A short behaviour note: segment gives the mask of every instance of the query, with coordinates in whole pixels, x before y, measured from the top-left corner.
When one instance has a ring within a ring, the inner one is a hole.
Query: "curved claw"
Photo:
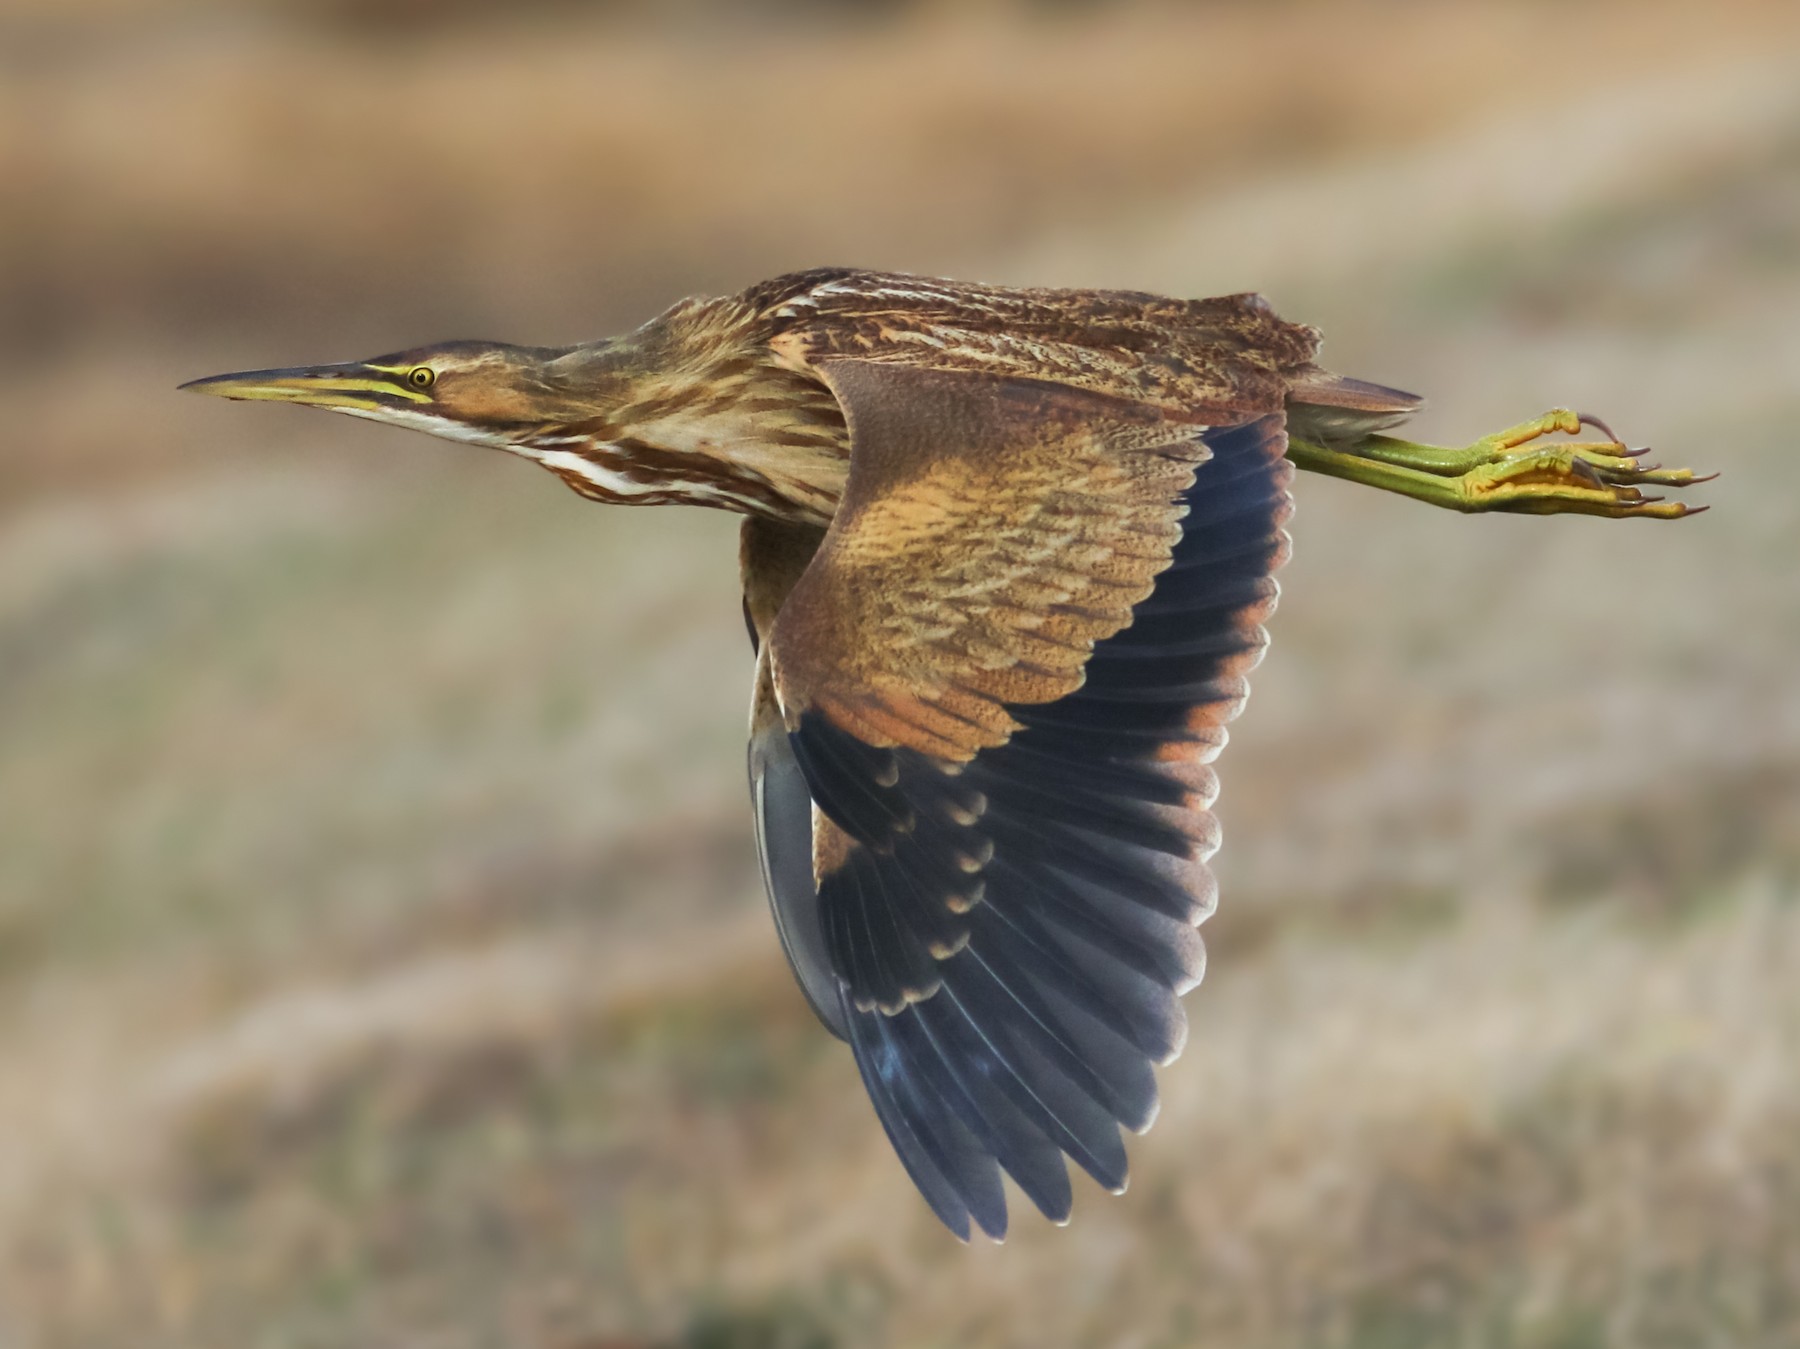
[[[1608,479],[1603,476],[1601,468],[1587,459],[1578,456],[1571,459],[1570,469],[1573,476],[1583,479],[1595,487],[1604,487],[1608,485]]]
[[[1605,435],[1610,442],[1622,445],[1621,441],[1606,422],[1594,415],[1585,413],[1575,413],[1579,425],[1592,427]]]

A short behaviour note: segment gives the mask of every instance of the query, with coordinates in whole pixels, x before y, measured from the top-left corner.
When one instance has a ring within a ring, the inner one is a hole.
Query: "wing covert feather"
[[[775,685],[790,729],[811,709],[871,746],[904,747],[957,763],[1006,740],[1017,725],[1005,705],[1048,703],[1077,689],[1092,645],[1125,627],[1181,536],[1178,498],[1207,454],[1199,427],[1168,420],[1154,409],[1043,384],[856,361],[835,361],[820,369],[846,409],[853,453],[844,498],[816,556],[794,587],[773,632]]]

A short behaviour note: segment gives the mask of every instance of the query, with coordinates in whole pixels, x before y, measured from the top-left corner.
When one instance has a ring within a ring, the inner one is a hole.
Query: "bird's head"
[[[184,389],[230,399],[295,403],[419,430],[441,437],[510,449],[547,427],[585,421],[603,413],[610,401],[604,350],[519,347],[495,342],[458,341],[426,346],[358,362],[240,372],[199,379],[180,386]]]

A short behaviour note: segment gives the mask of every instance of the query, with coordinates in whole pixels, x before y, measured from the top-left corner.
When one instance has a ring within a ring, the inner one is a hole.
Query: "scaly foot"
[[[1447,495],[1426,489],[1424,484],[1376,483],[1463,511],[1497,510],[1528,513],[1581,513],[1612,517],[1678,518],[1705,510],[1643,494],[1642,486],[1682,487],[1709,479],[1686,469],[1665,469],[1641,461],[1644,450],[1628,449],[1600,419],[1556,408],[1543,415],[1460,448],[1428,446],[1384,436],[1371,436],[1353,448],[1355,453],[1368,460],[1446,479]],[[1531,443],[1554,433],[1577,435],[1585,425],[1609,438],[1536,447]]]
[[[1499,510],[1529,513],[1584,513],[1616,518],[1641,517],[1676,519],[1706,509],[1645,495],[1636,484],[1653,482],[1679,486],[1696,479],[1688,471],[1636,470],[1630,458],[1607,455],[1613,462],[1596,462],[1602,457],[1586,446],[1570,445],[1521,451],[1474,469],[1453,480],[1465,511]],[[1686,476],[1676,480],[1676,471]]]

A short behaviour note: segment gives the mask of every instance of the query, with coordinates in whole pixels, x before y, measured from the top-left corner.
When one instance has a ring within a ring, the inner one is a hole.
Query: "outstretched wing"
[[[849,1039],[880,1118],[916,1185],[953,1231],[1005,1231],[1002,1167],[1053,1220],[1068,1215],[1067,1154],[1109,1189],[1126,1181],[1119,1125],[1142,1130],[1156,1112],[1152,1066],[1178,1053],[1186,1031],[1178,996],[1198,980],[1204,955],[1195,927],[1212,909],[1214,757],[1259,651],[1285,541],[1287,467],[1279,408],[1232,430],[1180,424],[1155,411],[1058,387],[847,361],[825,368],[850,420],[853,464],[838,516],[773,622],[762,658],[812,810],[814,893],[771,873],[778,917],[810,940],[783,940],[825,1021]],[[765,737],[764,780],[777,759]]]

